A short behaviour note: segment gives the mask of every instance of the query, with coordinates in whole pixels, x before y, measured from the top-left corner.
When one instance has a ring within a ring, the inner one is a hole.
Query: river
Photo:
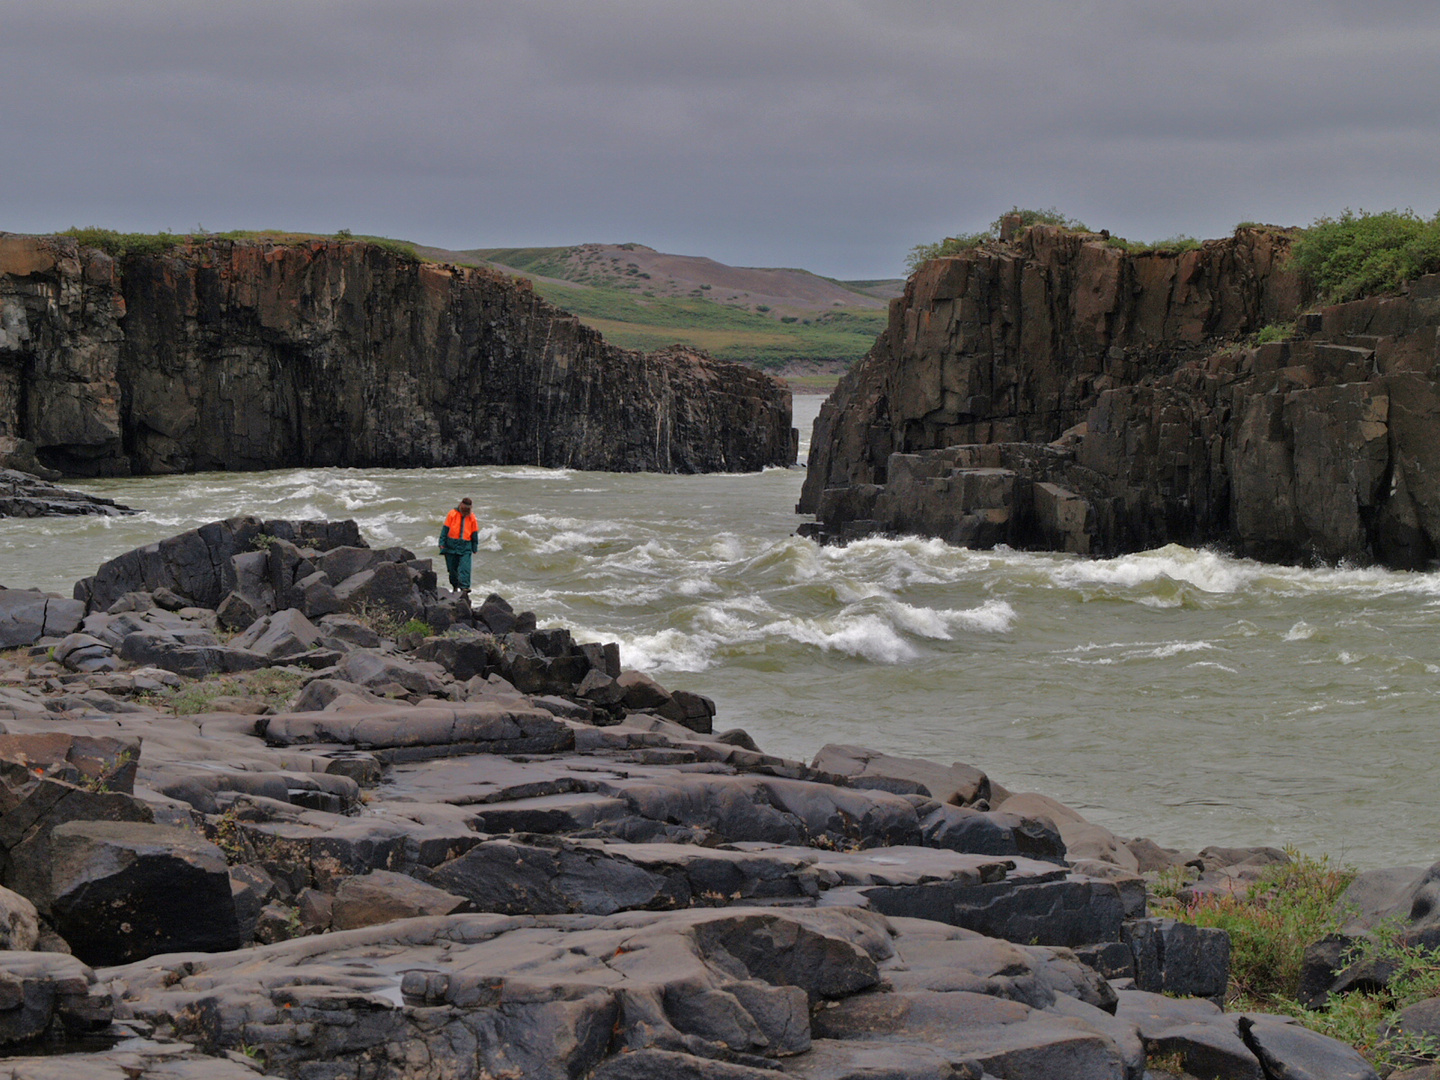
[[[1117,832],[1191,850],[1208,843],[1293,845],[1365,868],[1440,859],[1440,787],[1430,773],[1440,759],[1440,574],[1271,566],[1175,546],[1107,561],[1005,550],[974,552],[920,539],[873,540],[827,549],[793,536],[802,469],[708,476],[591,473],[510,466],[423,470],[304,469],[89,481],[72,485],[145,510],[133,518],[0,520],[0,583],[63,592],[107,557],[207,521],[245,513],[271,517],[355,517],[372,544],[403,544],[430,557],[442,515],[464,493],[473,496],[482,525],[475,592],[498,591],[548,624],[572,626],[582,639],[620,641],[624,663],[717,700],[719,728],[744,726],[766,750],[808,760],[824,742],[860,743],[894,753],[978,765],[1007,787],[1050,794]],[[803,453],[820,397],[796,397]]]

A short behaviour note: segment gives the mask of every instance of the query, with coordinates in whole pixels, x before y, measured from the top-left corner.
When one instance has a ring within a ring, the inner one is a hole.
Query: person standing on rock
[[[467,598],[470,592],[472,556],[478,549],[478,522],[472,511],[473,502],[469,497],[464,497],[448,514],[439,536],[439,550],[445,559],[449,585]]]

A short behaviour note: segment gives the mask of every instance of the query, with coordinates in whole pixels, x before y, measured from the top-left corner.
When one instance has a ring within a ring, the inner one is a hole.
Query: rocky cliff
[[[1440,438],[1440,402],[1433,373],[1440,313],[1440,278],[1417,281],[1403,295],[1359,301],[1300,315],[1291,340],[1249,346],[1261,327],[1294,321],[1308,297],[1285,259],[1289,239],[1276,230],[1248,229],[1184,253],[1129,253],[1096,236],[1037,226],[999,244],[924,265],[892,307],[889,328],[821,410],[799,511],[818,514],[821,537],[844,538],[878,531],[922,533],[977,546],[999,542],[1088,553],[1115,553],[1173,542],[1217,545],[1265,559],[1379,562],[1398,567],[1424,566],[1440,547],[1440,492],[1432,462]]]
[[[626,471],[745,471],[794,461],[788,392],[776,381],[751,369],[680,349],[645,355],[617,348],[534,294],[527,284],[490,272],[413,261],[374,244],[321,240],[295,244],[221,240],[183,245],[164,255],[130,255],[116,260],[67,238],[0,235],[0,439],[69,476],[322,465],[414,467],[471,464],[521,464]]]

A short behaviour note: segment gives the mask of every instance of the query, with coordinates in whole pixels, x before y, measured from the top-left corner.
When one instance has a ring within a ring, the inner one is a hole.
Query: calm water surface
[[[1124,835],[1148,835],[1167,845],[1291,843],[1366,867],[1440,859],[1440,699],[1440,575],[1381,571],[1274,567],[1176,547],[1100,562],[1053,554],[967,551],[924,540],[874,540],[829,550],[793,536],[802,470],[696,477],[595,473],[511,467],[428,470],[304,470],[99,481],[77,485],[147,511],[132,519],[0,521],[0,583],[63,591],[108,557],[206,521],[247,512],[269,517],[355,517],[372,544],[403,544],[429,557],[442,516],[462,493],[474,497],[482,528],[475,583],[589,639],[621,641],[625,663],[717,699],[720,727],[743,726],[768,750],[807,759],[825,742],[857,742],[901,754],[977,764],[1012,790],[1043,790]],[[797,424],[807,438],[820,398],[798,397]]]

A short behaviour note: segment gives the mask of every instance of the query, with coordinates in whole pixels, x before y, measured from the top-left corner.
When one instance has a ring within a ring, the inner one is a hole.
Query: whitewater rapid
[[[0,521],[0,584],[64,591],[105,558],[203,522],[246,512],[267,517],[355,517],[372,544],[402,544],[431,557],[439,521],[460,495],[472,495],[483,527],[475,568],[476,591],[498,591],[550,624],[571,626],[590,639],[621,642],[625,663],[717,699],[720,727],[743,726],[768,750],[808,760],[826,742],[862,743],[895,753],[977,764],[1009,788],[1050,793],[1120,833],[1191,849],[1206,844],[1294,844],[1366,867],[1440,859],[1440,792],[1431,775],[1440,758],[1432,732],[1440,718],[1440,575],[1366,569],[1277,567],[1174,546],[1108,561],[1004,550],[973,552],[922,539],[873,539],[828,549],[794,536],[801,470],[699,477],[590,473],[515,467],[429,470],[320,469],[96,481],[76,485],[145,510],[135,519]],[[820,399],[800,397],[796,419],[806,437]]]

